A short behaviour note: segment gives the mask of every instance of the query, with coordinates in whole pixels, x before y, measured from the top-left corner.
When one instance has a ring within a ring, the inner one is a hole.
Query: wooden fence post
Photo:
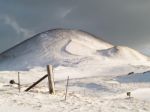
[[[66,102],[68,91],[68,87],[69,81],[69,77],[68,75],[66,87],[65,100]]]
[[[18,71],[18,87],[19,93],[21,89],[20,78],[20,73]]]
[[[54,81],[53,70],[52,65],[47,65],[47,67],[48,79],[49,93],[50,94],[55,94]]]

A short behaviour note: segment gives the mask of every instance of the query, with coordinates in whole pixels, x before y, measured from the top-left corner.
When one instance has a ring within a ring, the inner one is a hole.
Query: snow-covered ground
[[[55,29],[57,30],[52,30],[41,33],[0,54],[0,112],[48,112],[52,111],[57,112],[150,112],[150,71],[150,58],[130,48],[121,46],[115,46],[103,41],[88,33],[81,31],[77,30]],[[23,92],[28,87],[34,82],[46,74],[46,64],[52,64],[54,68],[54,78],[55,82],[56,94],[54,95],[48,95],[47,78],[29,92]],[[13,79],[17,82],[17,75],[18,71],[20,72],[21,82],[21,92],[19,93],[16,85],[10,85],[9,81]],[[66,81],[68,75],[70,78],[69,83],[68,96],[66,101],[64,101]],[[128,98],[126,94],[127,92],[131,92],[131,98]]]
[[[79,111],[84,112],[150,112],[150,80],[143,80],[143,82],[134,82],[128,81],[130,82],[125,82],[121,80],[118,81],[119,78],[115,76],[100,76],[94,77],[80,78],[70,79],[69,84],[67,101],[64,100],[65,96],[65,90],[66,80],[59,80],[55,81],[56,95],[49,95],[48,92],[47,79],[46,79],[34,88],[29,92],[24,92],[25,89],[34,82],[42,76],[42,73],[30,71],[31,72],[20,72],[22,88],[21,89],[21,93],[19,93],[16,85],[10,85],[9,82],[12,78],[17,82],[17,72],[1,72],[0,75],[1,79],[0,80],[0,112],[14,112],[48,112],[52,110],[56,112],[75,112]],[[131,98],[128,98],[126,94],[129,90],[131,93]],[[133,77],[139,77],[139,74],[133,74],[132,77],[134,79]],[[128,75],[124,75],[123,77],[128,77]],[[150,75],[150,72],[145,73]]]

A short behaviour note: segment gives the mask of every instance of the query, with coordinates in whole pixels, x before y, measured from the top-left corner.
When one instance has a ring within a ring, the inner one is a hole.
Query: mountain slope
[[[90,67],[94,70],[99,68],[101,64],[106,65],[109,63],[112,63],[112,66],[110,68],[114,65],[121,66],[125,64],[141,64],[146,65],[144,64],[148,62],[149,58],[145,56],[130,48],[115,46],[112,45],[104,41],[99,39],[92,35],[86,32],[78,30],[56,29],[55,30],[51,30],[38,34],[14,47],[0,54],[0,70],[26,70],[31,69],[37,66],[46,66],[47,64],[51,64],[56,67],[60,66],[77,68],[77,70],[81,69],[84,71],[83,69],[89,69]],[[99,73],[101,71],[99,71],[95,73]]]

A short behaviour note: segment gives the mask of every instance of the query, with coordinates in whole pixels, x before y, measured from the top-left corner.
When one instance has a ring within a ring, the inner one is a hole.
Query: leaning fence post
[[[33,88],[34,87],[47,77],[49,76],[47,74],[45,75],[37,81],[35,82],[29,87],[25,90],[26,92]]]
[[[55,94],[54,84],[54,80],[53,71],[52,65],[47,65],[47,67],[48,79],[49,93],[50,94]]]

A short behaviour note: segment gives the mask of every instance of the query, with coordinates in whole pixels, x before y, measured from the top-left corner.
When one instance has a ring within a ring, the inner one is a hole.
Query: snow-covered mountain
[[[13,112],[42,112],[49,112],[50,109],[56,112],[64,111],[65,112],[77,112],[75,111],[90,112],[92,111],[97,112],[135,112],[139,111],[144,112],[150,112],[150,58],[130,48],[122,46],[115,46],[108,43],[88,33],[78,30],[57,29],[51,30],[38,34],[31,38],[0,54],[0,112],[5,112],[9,109]],[[46,74],[46,65],[51,63],[54,67],[54,75],[56,94],[54,95],[48,95],[47,79],[43,81],[35,87],[29,92],[24,92],[25,89],[31,85],[34,81],[36,81]],[[18,86],[14,84],[15,85],[9,85],[10,80],[14,79],[17,83],[17,75],[19,70],[20,72],[21,92],[18,93]],[[66,81],[67,76],[70,78],[68,86],[67,95],[67,101],[64,100]],[[132,96],[129,98],[126,94],[130,92]]]
[[[126,65],[144,65],[146,66],[150,64],[149,58],[132,49],[127,47],[115,46],[108,43],[86,32],[78,30],[60,29],[53,29],[55,30],[50,30],[36,35],[29,39],[25,41],[0,54],[0,70],[26,70],[31,69],[38,66],[46,66],[47,64],[51,64],[56,67],[68,67],[76,69],[78,71],[85,71],[89,70],[88,73],[92,73],[89,71],[98,71],[95,73],[98,73],[102,70],[97,70],[101,67],[106,67],[112,69],[112,67],[118,68],[118,67]]]

